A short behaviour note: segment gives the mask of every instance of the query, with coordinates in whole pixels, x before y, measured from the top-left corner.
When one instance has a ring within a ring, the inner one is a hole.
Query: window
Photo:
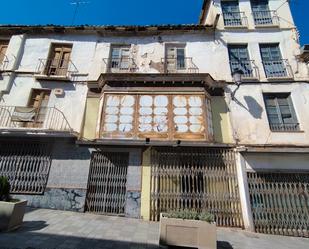
[[[179,45],[169,45],[166,50],[166,68],[168,72],[174,72],[184,70],[186,70],[186,63],[185,50],[185,46]]]
[[[290,93],[265,93],[264,96],[265,104],[269,122],[272,131],[299,131],[299,126],[294,109],[291,98]]]
[[[3,66],[6,61],[6,53],[8,46],[9,41],[8,43],[8,41],[0,40],[0,67],[1,69],[2,64]]]
[[[231,70],[232,74],[234,71],[241,69],[244,73],[244,77],[253,77],[253,72],[251,64],[251,60],[250,62],[249,57],[247,46],[248,45],[229,45],[228,47],[229,57]]]
[[[239,2],[237,1],[223,1],[222,0],[221,5],[224,21],[224,25],[227,26],[241,26],[242,24],[241,18],[241,14],[239,10]]]
[[[45,71],[46,75],[66,76],[69,68],[72,45],[70,44],[53,44],[51,48],[49,59],[47,60],[46,67]]]
[[[265,72],[267,78],[286,77],[287,75],[287,71],[285,66],[285,62],[282,58],[279,46],[279,44],[260,44],[260,51]]]
[[[273,22],[271,12],[269,9],[268,0],[251,0],[251,4],[254,20],[256,25],[266,25],[273,24]]]
[[[132,63],[131,64],[130,53],[130,46],[113,46],[111,49],[111,55],[110,68],[114,70],[119,70],[119,71],[123,70],[125,71],[129,70]]]
[[[164,140],[180,139],[195,140],[203,140],[209,137],[212,137],[213,131],[211,119],[211,114],[210,101],[203,95],[192,95],[186,94],[182,95],[166,94],[106,94],[103,115],[102,133],[101,134],[102,138],[124,138],[147,139],[145,138]],[[208,127],[208,137],[206,132]]]

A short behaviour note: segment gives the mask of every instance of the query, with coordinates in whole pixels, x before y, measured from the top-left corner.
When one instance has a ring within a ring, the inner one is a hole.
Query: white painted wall
[[[309,171],[309,154],[293,153],[284,154],[282,153],[244,153],[243,156],[245,160],[246,168],[248,170],[261,170],[259,171],[272,169],[281,170],[291,170],[289,171],[298,170],[304,170]]]
[[[279,18],[279,27],[283,29],[289,29],[295,27],[288,1],[284,0],[269,0],[269,11],[276,11]],[[224,27],[221,4],[222,0],[212,0],[212,3],[210,7],[209,12],[206,18],[205,23],[209,24],[213,24],[216,15],[220,13],[220,18],[218,22],[217,29],[220,30],[228,30],[229,28]],[[247,19],[248,26],[244,29],[255,29],[255,25],[252,13],[251,5],[249,0],[239,0],[239,11],[244,12]]]

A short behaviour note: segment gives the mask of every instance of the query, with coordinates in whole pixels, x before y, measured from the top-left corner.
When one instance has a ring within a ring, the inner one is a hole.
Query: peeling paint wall
[[[298,145],[309,145],[309,117],[308,113],[309,105],[309,83],[287,83],[285,84],[243,84],[236,93],[236,101],[230,101],[231,117],[233,124],[233,130],[239,143],[248,144],[275,144]],[[264,101],[263,97],[263,93],[272,93],[270,92],[291,93],[291,97],[298,121],[300,124],[300,132],[272,132],[270,129]],[[230,92],[234,89],[231,87]]]

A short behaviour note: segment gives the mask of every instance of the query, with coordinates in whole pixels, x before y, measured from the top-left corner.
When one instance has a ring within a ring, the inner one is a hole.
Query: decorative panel
[[[213,132],[210,102],[205,95],[189,94],[177,95],[164,93],[166,94],[122,94],[106,94],[102,120],[101,135],[102,138],[116,138],[139,139],[144,139],[148,138],[162,140],[206,140],[212,137]]]

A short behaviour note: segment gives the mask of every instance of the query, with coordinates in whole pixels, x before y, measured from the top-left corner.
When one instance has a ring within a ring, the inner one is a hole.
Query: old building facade
[[[27,199],[30,206],[121,215],[157,221],[160,213],[177,209],[207,210],[213,213],[219,226],[233,226],[261,232],[301,236],[308,236],[309,198],[309,151],[308,76],[308,66],[303,62],[296,28],[293,21],[288,3],[282,0],[256,1],[209,1],[205,0],[199,25],[164,26],[84,26],[80,27],[36,26],[0,26],[0,93],[1,98],[0,113],[0,173],[8,176],[12,185],[12,193]],[[242,80],[236,84],[231,74],[242,71]]]

